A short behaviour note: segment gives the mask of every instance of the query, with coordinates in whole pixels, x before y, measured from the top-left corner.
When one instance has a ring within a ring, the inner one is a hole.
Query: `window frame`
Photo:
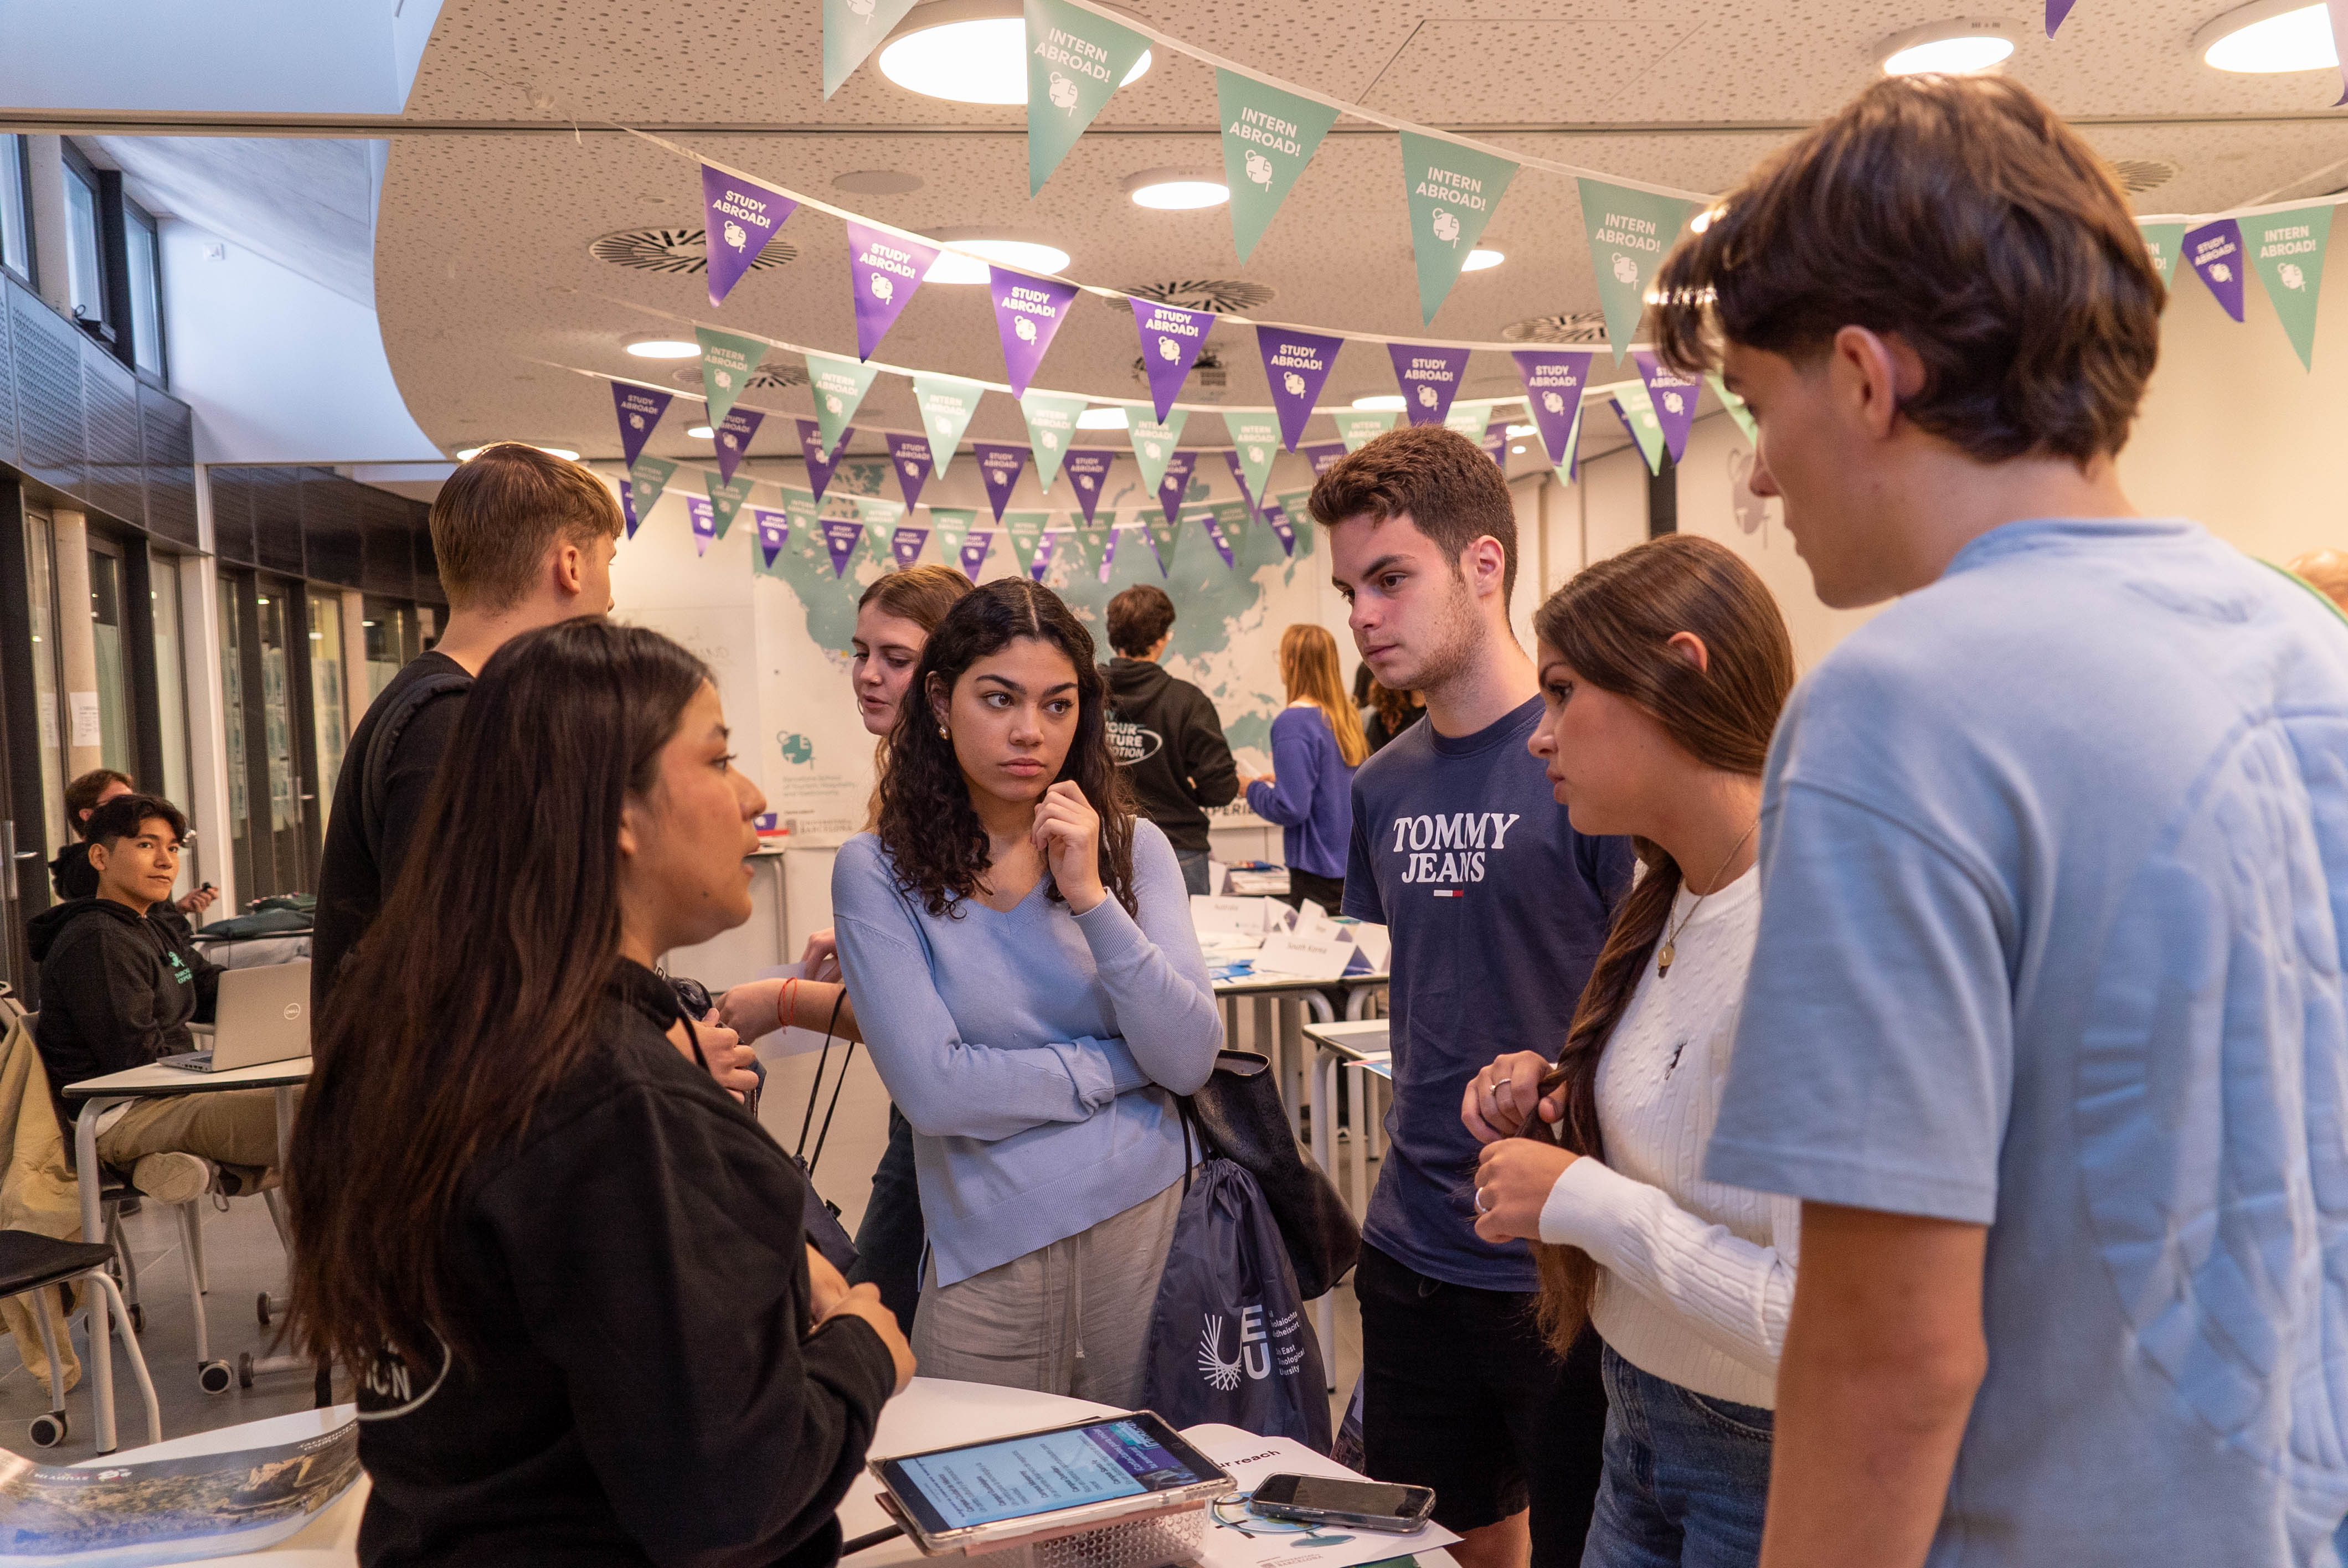
[[[21,260],[10,260],[5,238],[5,220],[0,220],[0,267],[31,287],[37,289],[37,239],[35,230],[36,220],[30,188],[30,157],[26,137],[20,134],[0,135],[0,203],[15,214],[22,249]]]
[[[68,183],[66,194],[67,276],[66,292],[74,319],[112,350],[116,346],[119,333],[113,320],[108,282],[110,268],[108,207],[99,169],[67,139],[62,143],[64,178]],[[96,313],[85,314],[82,302],[75,297],[79,287],[75,254],[77,230],[72,187],[76,182],[88,193],[94,253],[90,259],[96,295]]]
[[[160,219],[127,195],[122,199],[123,230],[121,240],[129,311],[129,365],[136,373],[152,379],[160,388],[169,389],[169,333],[165,308]],[[141,290],[137,265],[138,247],[134,242],[134,231],[145,237],[151,263],[144,292],[152,320],[150,328],[143,331],[138,316]],[[150,335],[155,364],[151,367],[142,362]]]

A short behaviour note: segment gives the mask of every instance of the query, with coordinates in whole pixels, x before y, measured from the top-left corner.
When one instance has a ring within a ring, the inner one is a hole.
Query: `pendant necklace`
[[[1675,941],[1677,935],[1684,931],[1704,899],[1710,896],[1708,892],[1697,896],[1685,915],[1668,931],[1657,954],[1659,979],[1665,977],[1675,958]],[[1757,829],[1757,817],[1756,822],[1738,841],[1720,865],[1713,880],[1713,890],[1716,890],[1726,869]]]

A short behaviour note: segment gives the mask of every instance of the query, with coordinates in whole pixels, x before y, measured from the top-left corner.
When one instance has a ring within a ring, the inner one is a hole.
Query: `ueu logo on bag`
[[[1231,1358],[1224,1355],[1225,1332],[1231,1319],[1217,1314],[1205,1315],[1197,1366],[1210,1388],[1221,1393],[1239,1389],[1242,1378],[1258,1382],[1274,1375],[1291,1378],[1297,1375],[1305,1352],[1295,1341],[1302,1317],[1297,1312],[1287,1315],[1267,1330],[1262,1303],[1249,1303],[1237,1315],[1238,1331]]]

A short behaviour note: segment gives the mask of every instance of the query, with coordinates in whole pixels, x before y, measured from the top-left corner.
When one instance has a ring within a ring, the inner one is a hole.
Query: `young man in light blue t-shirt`
[[[2182,520],[2138,517],[2113,469],[2157,355],[2163,292],[2124,199],[2094,151],[2023,87],[1994,77],[1881,82],[1734,191],[1655,280],[1661,351],[1683,369],[1717,363],[1760,424],[1754,489],[1777,497],[1824,602],[1848,608],[1900,599],[1834,651],[1797,688],[1772,750],[1762,820],[1762,926],[1707,1177],[1803,1198],[1801,1274],[1779,1378],[1766,1568],[2325,1563],[2348,1500],[2348,629],[2305,588]]]

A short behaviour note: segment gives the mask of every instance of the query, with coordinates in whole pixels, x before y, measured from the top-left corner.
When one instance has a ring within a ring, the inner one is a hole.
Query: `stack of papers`
[[[1181,1435],[1232,1476],[1239,1491],[1209,1506],[1209,1525],[1200,1547],[1200,1568],[1354,1568],[1447,1546],[1460,1538],[1433,1523],[1402,1534],[1260,1518],[1247,1512],[1246,1501],[1264,1476],[1295,1474],[1358,1480],[1366,1478],[1290,1439],[1260,1437],[1230,1426],[1210,1423],[1189,1428]]]

